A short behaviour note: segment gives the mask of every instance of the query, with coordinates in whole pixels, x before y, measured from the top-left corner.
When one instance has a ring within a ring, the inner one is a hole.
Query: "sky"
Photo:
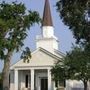
[[[59,41],[59,49],[61,52],[66,53],[66,51],[70,51],[72,46],[72,43],[75,43],[75,39],[74,39],[72,34],[68,28],[69,27],[65,26],[59,16],[59,14],[56,10],[56,6],[55,5],[57,0],[49,0],[50,4],[52,17],[54,28],[55,36],[58,37]],[[28,31],[28,36],[25,40],[24,43],[25,41],[25,46],[26,46],[30,47],[31,51],[34,51],[36,48],[36,42],[35,44],[36,39],[36,35],[40,35],[41,33],[41,25],[36,24],[31,27],[29,33]],[[45,0],[18,0],[16,1],[24,3],[26,7],[28,10],[33,10],[34,12],[34,10],[39,12],[41,19],[43,15],[44,5]],[[20,52],[18,53],[13,55],[12,62],[11,62],[12,64],[18,61],[19,59],[20,61]],[[2,70],[3,66],[3,62],[0,61],[0,71]],[[17,0],[5,0],[6,2],[10,2],[15,1]],[[0,1],[4,1],[3,0],[0,0]]]

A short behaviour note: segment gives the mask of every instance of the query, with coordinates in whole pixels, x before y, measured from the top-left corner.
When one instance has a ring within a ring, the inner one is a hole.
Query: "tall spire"
[[[42,26],[53,26],[51,14],[49,1],[47,0],[45,0],[45,3],[43,16]]]
[[[50,8],[49,0],[45,0],[45,4],[44,8],[43,19],[41,31],[41,33],[42,31],[41,36],[37,37],[37,43],[36,44],[37,48],[40,47],[41,47],[53,53],[54,53],[54,49],[58,50],[58,40],[56,36],[54,34],[54,29],[52,21],[51,13]]]

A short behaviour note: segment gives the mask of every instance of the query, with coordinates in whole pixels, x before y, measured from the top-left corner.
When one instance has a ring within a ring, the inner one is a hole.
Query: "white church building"
[[[36,50],[31,53],[32,57],[33,58],[30,58],[29,64],[28,62],[24,62],[23,60],[18,61],[18,62],[10,67],[10,90],[56,90],[55,83],[56,82],[52,80],[51,71],[53,65],[54,67],[55,62],[56,62],[65,56],[64,55],[64,54],[60,52],[58,46],[59,42],[57,37],[54,34],[54,30],[51,14],[49,2],[48,0],[45,0],[45,4],[44,9],[42,25],[42,35],[37,36],[36,39]],[[66,84],[67,85],[67,89],[65,90],[71,90],[71,87],[73,83],[70,84],[68,81]],[[79,82],[74,81],[76,82],[76,86],[78,86],[77,83]],[[81,83],[79,86],[84,84]]]

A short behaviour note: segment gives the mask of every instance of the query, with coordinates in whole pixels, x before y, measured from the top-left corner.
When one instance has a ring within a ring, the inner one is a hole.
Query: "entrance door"
[[[48,82],[47,78],[42,78],[41,81],[41,90],[48,90]]]

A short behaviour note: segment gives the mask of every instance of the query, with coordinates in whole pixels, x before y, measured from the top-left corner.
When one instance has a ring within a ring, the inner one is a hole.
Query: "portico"
[[[14,82],[15,84],[15,90],[52,90],[52,87],[54,86],[51,86],[55,84],[51,84],[54,82],[52,82],[50,68],[45,68],[47,69],[43,68],[45,69],[41,68],[42,69],[38,68],[40,69],[33,68],[27,69],[21,68],[23,69],[18,68],[20,69],[16,69],[14,70],[15,78]],[[22,77],[23,78],[25,79],[23,83],[23,81]],[[23,76],[20,76],[22,75],[23,73]],[[20,74],[21,72],[21,75]]]

